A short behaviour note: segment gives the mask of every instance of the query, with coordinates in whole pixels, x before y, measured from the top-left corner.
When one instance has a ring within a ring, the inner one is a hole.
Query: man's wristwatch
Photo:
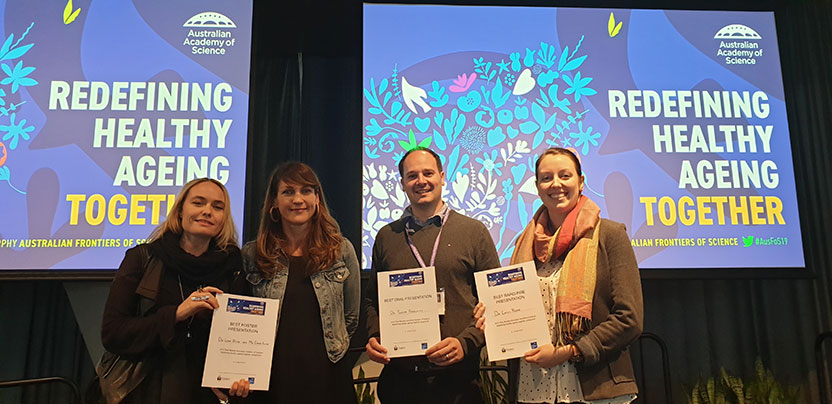
[[[569,346],[572,352],[572,357],[568,360],[572,363],[578,363],[583,362],[584,358],[580,350],[575,343],[570,343]]]

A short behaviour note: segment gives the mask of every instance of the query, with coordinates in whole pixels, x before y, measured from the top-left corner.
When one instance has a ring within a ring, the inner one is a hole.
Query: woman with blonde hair
[[[217,399],[210,389],[200,387],[208,340],[212,312],[218,305],[215,294],[237,289],[232,283],[241,273],[242,262],[226,188],[216,179],[203,178],[190,181],[182,188],[166,218],[151,234],[147,242],[128,250],[114,278],[105,308],[102,327],[102,342],[108,352],[124,357],[139,359],[148,371],[137,387],[116,391],[104,384],[115,362],[101,368],[102,389],[109,402],[140,403],[216,403]]]
[[[276,168],[270,179],[264,202],[257,240],[246,244],[242,251],[246,278],[256,296],[280,299],[277,333],[268,392],[255,392],[251,398],[256,401],[274,403],[350,403],[356,400],[352,380],[351,365],[344,358],[352,336],[357,327],[360,299],[360,276],[357,258],[352,244],[341,235],[338,225],[330,214],[318,177],[308,165],[298,162],[288,162]],[[236,395],[241,384],[247,392],[247,382],[242,380],[230,390],[230,395]]]
[[[627,347],[641,334],[643,317],[641,284],[636,259],[623,224],[600,218],[600,208],[582,193],[584,184],[580,161],[574,151],[553,147],[542,154],[536,162],[536,183],[538,194],[543,204],[517,240],[511,260],[512,264],[534,261],[553,342],[527,352],[523,359],[510,361],[510,385],[516,389],[517,401],[525,403],[560,403],[627,404],[635,400],[637,391],[632,365]],[[480,302],[474,310],[478,328],[484,329],[485,308]]]

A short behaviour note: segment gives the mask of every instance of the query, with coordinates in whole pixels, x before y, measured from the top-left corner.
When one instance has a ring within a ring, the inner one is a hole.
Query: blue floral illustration
[[[406,198],[383,198],[390,190],[383,192],[379,186],[366,182],[377,174],[371,167],[395,167],[406,151],[414,147],[429,145],[438,152],[445,172],[446,187],[442,196],[453,209],[480,220],[495,236],[502,259],[507,260],[514,248],[514,240],[541,202],[535,198],[533,175],[535,158],[549,146],[576,147],[584,156],[601,142],[601,134],[583,121],[587,111],[577,102],[598,93],[590,87],[593,79],[580,70],[587,57],[582,38],[573,45],[539,42],[540,47],[511,49],[502,54],[488,53],[473,56],[471,65],[450,68],[441,75],[431,77],[410,66],[399,70],[395,64],[393,76],[368,77],[364,93],[364,140],[366,177],[363,204],[365,208],[362,256],[365,260],[380,221],[394,220],[407,204]],[[417,94],[427,103],[420,111],[406,104],[407,94],[398,88],[406,84],[411,94]]]
[[[589,146],[590,142],[593,146],[598,146],[598,143],[596,139],[600,138],[600,133],[592,133],[593,128],[590,126],[584,131],[582,127],[583,125],[583,121],[578,122],[578,132],[570,132],[570,137],[576,139],[575,146],[578,147],[582,147],[580,150],[582,154],[586,155],[589,151]],[[564,141],[565,144],[565,138]]]
[[[12,33],[7,37],[2,46],[0,46],[0,60],[11,60],[19,58],[26,54],[35,44],[30,44],[19,46],[20,43],[27,35],[34,25],[33,21],[26,30],[15,43],[14,40],[14,34]]]
[[[506,199],[510,200],[511,198],[513,188],[511,179],[509,178],[502,182],[502,188],[505,195]]]
[[[0,83],[4,85],[12,84],[12,93],[16,93],[20,86],[27,86],[38,85],[37,81],[27,76],[37,69],[34,67],[23,67],[23,62],[19,61],[15,66],[13,70],[5,63],[0,66],[7,75],[8,77],[4,78]]]
[[[5,141],[11,139],[9,147],[12,151],[17,148],[19,140],[22,137],[25,141],[30,139],[28,132],[32,132],[34,130],[34,126],[24,127],[27,121],[26,119],[22,119],[15,125],[16,114],[12,112],[9,125],[0,125],[0,131],[4,131],[7,133],[1,138]]]
[[[520,53],[518,52],[514,52],[510,54],[511,63],[511,67],[512,71],[517,72],[519,72],[521,68]]]
[[[445,88],[440,86],[438,82],[434,80],[432,83],[432,90],[426,93],[434,99],[428,103],[433,107],[438,108],[444,106],[449,101],[449,96],[445,92]]]
[[[31,23],[25,31],[15,41],[15,34],[10,32],[0,47],[0,61],[9,61],[9,64],[5,63],[0,64],[0,68],[6,73],[7,77],[0,80],[0,85],[11,85],[9,89],[0,88],[0,116],[9,116],[9,124],[0,126],[0,140],[8,142],[7,145],[0,142],[0,150],[4,151],[0,162],[0,181],[6,181],[11,189],[21,194],[27,194],[13,185],[11,179],[11,170],[9,166],[4,164],[11,150],[16,150],[21,140],[30,140],[35,127],[31,125],[26,126],[27,119],[18,119],[16,112],[27,102],[23,99],[16,103],[5,99],[9,94],[9,90],[14,94],[22,87],[38,85],[38,81],[28,76],[35,71],[36,67],[24,67],[22,60],[15,63],[14,68],[10,67],[11,61],[23,57],[35,44],[21,44],[35,24]]]
[[[594,79],[588,77],[586,78],[581,78],[581,72],[576,72],[574,79],[570,79],[568,76],[563,76],[563,80],[571,87],[564,91],[564,94],[575,94],[574,98],[575,102],[579,101],[582,95],[584,96],[588,96],[597,94],[597,91],[591,88],[584,87]]]
[[[485,145],[486,137],[486,132],[481,126],[468,126],[462,134],[460,144],[470,153],[479,153]]]
[[[503,59],[502,58],[500,63],[496,63],[499,68],[499,73],[497,74],[500,74],[505,71],[506,72],[510,71],[509,70],[509,68],[510,62],[507,62]]]
[[[459,109],[465,112],[470,112],[474,110],[479,106],[482,101],[482,97],[479,92],[475,91],[470,91],[467,96],[463,96],[458,98],[457,102]]]
[[[482,165],[482,167],[479,172],[486,171],[489,173],[496,172],[498,176],[502,176],[502,171],[499,169],[503,167],[503,163],[496,162],[497,158],[497,150],[492,150],[491,155],[486,152],[485,151],[483,159],[478,157],[474,160]]]
[[[5,166],[1,166],[3,167],[0,167],[0,181],[6,181],[13,190],[23,195],[27,194],[23,191],[15,187],[11,182],[10,175],[10,171],[9,167]]]

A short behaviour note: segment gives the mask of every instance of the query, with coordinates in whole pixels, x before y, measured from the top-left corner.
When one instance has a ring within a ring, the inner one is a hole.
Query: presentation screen
[[[427,145],[442,156],[445,179],[443,198],[455,211],[477,219],[489,229],[504,265],[510,259],[517,238],[540,206],[534,175],[536,157],[550,147],[572,148],[581,159],[585,183],[583,193],[599,205],[603,216],[626,225],[640,268],[801,268],[804,262],[787,117],[773,12],[702,11],[364,4],[363,107],[363,222],[362,261],[369,269],[375,234],[384,225],[399,218],[409,203],[401,187],[397,164],[408,149]]]
[[[8,1],[0,2],[0,194],[0,270],[116,270],[126,249],[144,241],[153,229],[163,221],[182,185],[193,178],[211,177],[223,182],[231,194],[231,210],[239,230],[242,222],[246,152],[252,1],[205,1],[171,2],[149,1]]]

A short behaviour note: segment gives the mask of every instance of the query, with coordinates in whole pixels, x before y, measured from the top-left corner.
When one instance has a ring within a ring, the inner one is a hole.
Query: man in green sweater
[[[500,267],[500,262],[493,241],[484,225],[476,220],[454,212],[441,199],[445,176],[439,156],[428,148],[417,148],[407,152],[398,164],[402,185],[411,203],[400,219],[383,227],[376,236],[372,257],[372,274],[364,297],[369,339],[365,349],[370,359],[385,365],[378,384],[378,395],[382,403],[481,403],[478,374],[480,351],[484,343],[484,336],[475,326],[472,313],[477,301],[473,272]],[[387,350],[379,341],[377,272],[422,267],[435,266],[437,287],[444,292],[445,312],[440,318],[441,341],[427,350],[424,356],[389,359]]]

